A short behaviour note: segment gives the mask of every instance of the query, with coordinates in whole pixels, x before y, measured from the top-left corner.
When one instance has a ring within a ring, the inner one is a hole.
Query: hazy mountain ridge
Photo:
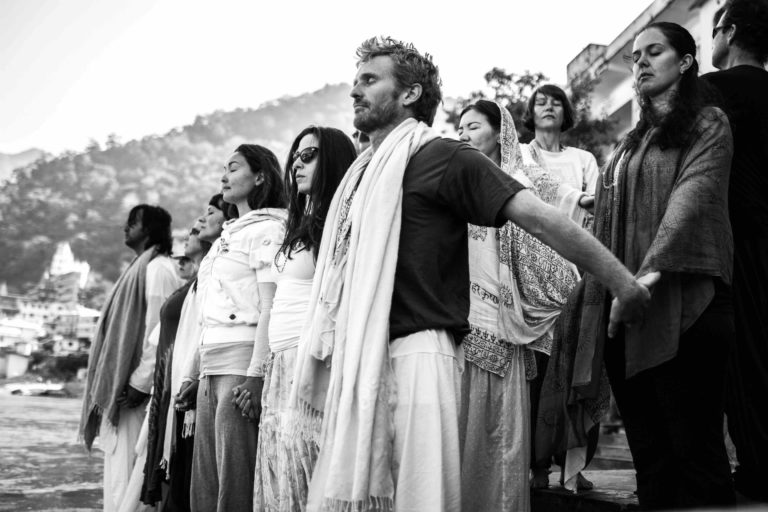
[[[172,214],[175,228],[189,228],[194,218],[202,213],[204,203],[218,188],[224,160],[238,144],[245,142],[262,144],[274,151],[281,163],[285,161],[290,144],[301,129],[311,124],[336,127],[348,133],[353,131],[350,86],[346,84],[328,85],[314,92],[267,102],[258,108],[216,112],[199,116],[189,125],[173,129],[163,135],[153,135],[123,143],[111,136],[103,148],[94,142],[83,152],[68,152],[41,160],[41,150],[32,150],[8,157],[27,154],[29,159],[14,167],[12,179],[0,185],[0,251],[4,256],[4,265],[0,267],[0,280],[20,288],[38,280],[58,241],[70,240],[77,258],[87,260],[95,271],[110,279],[116,278],[122,262],[130,258],[130,253],[123,245],[122,227],[129,207],[142,202],[160,204]]]
[[[0,153],[0,183],[10,177],[14,169],[20,168],[25,166],[46,155],[42,149],[32,148],[21,152],[12,154]]]

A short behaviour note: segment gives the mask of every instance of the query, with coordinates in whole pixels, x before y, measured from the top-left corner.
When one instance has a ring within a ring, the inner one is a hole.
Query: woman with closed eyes
[[[199,347],[200,367],[190,501],[193,512],[251,510],[257,440],[257,419],[265,365],[269,354],[267,332],[274,287],[271,277],[270,266],[284,233],[285,218],[283,177],[277,158],[268,148],[252,144],[241,144],[229,158],[221,179],[223,199],[232,206],[230,210],[236,217],[224,223],[221,235],[201,262],[198,274],[198,292],[202,331]],[[236,399],[243,396],[256,396],[255,402],[240,410],[233,405],[233,394]]]
[[[529,99],[525,115],[524,126],[535,133],[535,138],[528,144],[520,145],[527,164],[534,161],[560,180],[560,185],[558,189],[556,205],[573,219],[576,223],[588,228],[591,226],[594,195],[598,174],[598,167],[594,156],[589,152],[575,147],[562,144],[563,133],[573,127],[575,120],[574,108],[563,89],[551,84],[545,84],[536,89]]]
[[[622,417],[637,476],[637,493],[641,509],[664,510],[680,508],[721,507],[734,503],[733,484],[723,436],[725,373],[734,327],[731,291],[733,246],[727,199],[733,143],[728,120],[721,110],[708,105],[703,82],[698,77],[695,40],[687,30],[675,23],[659,22],[646,26],[634,39],[632,56],[635,86],[641,111],[637,125],[625,136],[603,169],[597,188],[594,235],[642,281],[655,282],[646,321],[609,332],[606,328],[611,296],[590,274],[585,274],[579,296],[572,295],[564,314],[564,335],[579,341],[573,381],[573,397],[577,398],[597,383],[603,361]]]
[[[482,512],[523,512],[530,510],[529,459],[531,448],[529,382],[538,370],[533,363],[535,352],[550,351],[554,326],[561,309],[578,278],[575,267],[547,246],[509,221],[498,229],[469,224],[470,333],[464,337],[463,344],[466,364],[462,377],[462,401],[459,428],[462,451],[462,506],[467,510]],[[480,100],[462,110],[459,129],[460,139],[481,152],[543,200],[553,204],[560,181],[540,166],[524,164],[512,116],[502,105],[486,100]]]

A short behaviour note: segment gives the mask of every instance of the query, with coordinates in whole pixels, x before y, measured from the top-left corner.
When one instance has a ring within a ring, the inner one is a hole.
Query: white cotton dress
[[[313,254],[307,250],[293,250],[289,259],[281,252],[273,264],[273,276],[277,286],[272,309],[269,327],[269,340],[272,357],[266,373],[262,397],[262,410],[259,431],[254,489],[254,511],[304,511],[306,505],[308,484],[317,458],[319,427],[307,439],[295,426],[295,416],[289,402],[301,332],[307,315],[315,266]]]

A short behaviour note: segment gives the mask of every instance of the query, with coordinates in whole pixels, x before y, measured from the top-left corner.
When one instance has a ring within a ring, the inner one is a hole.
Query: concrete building
[[[27,355],[20,354],[15,352],[7,351],[0,349],[0,377],[1,379],[18,377],[24,375],[28,369],[29,363],[31,358]]]
[[[36,342],[38,338],[45,335],[45,331],[39,323],[29,322],[17,318],[15,319],[0,319],[0,348],[16,348],[18,343],[29,343]]]
[[[725,0],[655,0],[627,27],[622,30],[610,44],[589,44],[566,66],[569,85],[576,81],[587,79],[597,81],[592,96],[592,114],[599,117],[606,116],[615,122],[615,135],[617,139],[624,135],[639,120],[639,109],[636,103],[633,85],[631,51],[634,38],[647,24],[656,21],[666,21],[678,23],[684,27],[692,34],[697,45],[697,58],[702,74],[715,70],[711,63],[712,50],[711,37],[715,12],[723,5]]]
[[[38,338],[46,333],[39,325],[18,319],[1,318],[0,323],[0,378],[11,378],[23,375],[26,373],[33,352],[39,349]]]
[[[101,312],[78,305],[73,309],[65,312],[57,317],[47,325],[51,334],[73,340],[81,340],[90,343],[96,333],[96,329]]]
[[[100,311],[78,305],[77,309],[78,313],[78,318],[77,322],[76,335],[77,339],[83,339],[92,340],[96,333],[96,329],[100,316]]]
[[[21,296],[9,295],[6,288],[5,294],[0,289],[0,318],[15,318],[20,312],[18,303]]]
[[[18,307],[19,311],[18,318],[28,322],[37,324],[41,326],[45,326],[50,324],[60,317],[77,317],[77,303],[66,303],[40,300],[25,297],[18,300]]]
[[[53,344],[52,351],[55,356],[65,356],[87,352],[90,347],[90,340],[74,338],[66,338],[59,335],[53,335]]]

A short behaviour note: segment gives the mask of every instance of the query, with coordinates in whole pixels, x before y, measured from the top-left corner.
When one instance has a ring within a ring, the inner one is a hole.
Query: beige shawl
[[[300,343],[292,397],[298,409],[299,435],[311,436],[313,425],[322,418],[319,458],[309,491],[307,510],[392,510],[394,491],[391,469],[393,433],[391,413],[394,397],[391,393],[391,371],[389,363],[389,317],[398,252],[402,201],[402,179],[410,158],[425,144],[437,136],[427,125],[410,118],[390,133],[375,153],[369,149],[361,154],[344,177],[331,204],[319,252],[309,312]]]

